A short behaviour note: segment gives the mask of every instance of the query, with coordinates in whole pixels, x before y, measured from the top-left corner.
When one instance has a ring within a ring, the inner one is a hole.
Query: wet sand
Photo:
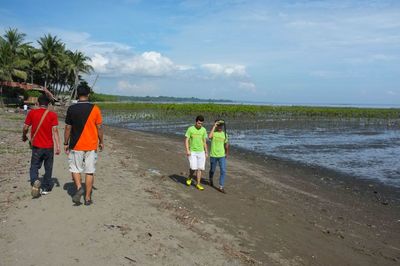
[[[67,167],[66,155],[57,156],[53,175],[57,185],[50,194],[34,200],[30,198],[28,178],[29,158],[27,145],[21,142],[19,132],[23,122],[17,115],[2,112],[0,116],[1,185],[0,200],[1,215],[0,232],[0,257],[5,265],[230,265],[252,264],[273,265],[397,265],[400,261],[400,216],[399,191],[376,183],[355,180],[323,169],[305,167],[298,164],[267,158],[238,149],[233,149],[229,160],[225,195],[206,185],[204,191],[197,191],[194,186],[187,187],[184,183],[188,165],[184,154],[183,139],[175,137],[108,127],[105,131],[105,151],[100,153],[93,197],[95,204],[91,206],[73,206],[71,199],[74,189]],[[6,130],[13,130],[14,134],[8,134]]]

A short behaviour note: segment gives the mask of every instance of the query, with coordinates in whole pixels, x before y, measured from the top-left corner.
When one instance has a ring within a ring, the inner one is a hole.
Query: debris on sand
[[[126,224],[122,225],[106,224],[103,225],[108,229],[119,229],[121,233],[123,236],[127,234],[130,230],[131,232],[131,228],[127,225]]]

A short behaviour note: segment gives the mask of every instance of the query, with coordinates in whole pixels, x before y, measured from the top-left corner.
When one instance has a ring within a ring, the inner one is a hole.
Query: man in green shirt
[[[195,125],[189,127],[186,132],[185,137],[185,142],[186,154],[188,158],[190,166],[190,171],[189,176],[186,181],[186,185],[190,186],[192,181],[192,177],[196,171],[197,184],[196,182],[196,188],[200,190],[204,190],[204,188],[201,184],[201,179],[202,173],[205,169],[205,161],[208,154],[208,150],[206,141],[207,135],[206,129],[202,125],[204,121],[204,117],[200,115],[196,117],[196,121]]]
[[[210,185],[213,186],[213,176],[218,162],[220,168],[220,172],[219,185],[218,190],[223,193],[226,193],[224,189],[224,184],[226,172],[226,156],[228,155],[229,149],[228,136],[225,130],[223,132],[223,127],[225,126],[225,122],[222,120],[216,120],[214,125],[209,134],[209,139],[211,139],[210,165],[209,177]]]

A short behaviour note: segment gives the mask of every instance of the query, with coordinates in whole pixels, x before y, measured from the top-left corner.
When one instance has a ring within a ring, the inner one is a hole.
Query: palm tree
[[[25,70],[29,63],[26,59],[21,56],[23,48],[29,44],[23,42],[26,34],[19,33],[17,29],[11,29],[11,28],[6,31],[2,38],[0,35],[0,79],[7,81],[12,81],[16,78],[25,81],[27,78],[27,74]]]
[[[88,63],[91,59],[83,54],[83,52],[66,50],[65,44],[55,36],[49,34],[45,35],[38,40],[39,48],[35,48],[24,41],[26,35],[15,29],[9,28],[0,39],[0,81],[26,81],[28,77],[31,83],[41,84],[55,93],[59,94],[64,91],[67,86],[74,95],[77,84],[82,81],[81,74],[92,72],[93,68]]]
[[[38,67],[43,71],[44,79],[44,86],[46,87],[51,84],[53,80],[57,74],[57,69],[61,64],[62,56],[65,51],[65,44],[61,42],[62,41],[56,37],[58,36],[53,36],[50,34],[41,37],[38,42],[40,46],[39,52],[34,56],[38,61]]]
[[[82,52],[78,51],[76,51],[73,53],[69,51],[69,53],[67,53],[69,57],[70,61],[69,69],[71,70],[70,75],[70,81],[74,81],[69,84],[71,84],[70,88],[72,88],[71,97],[72,100],[75,96],[75,94],[76,88],[80,80],[80,73],[81,73],[87,74],[93,71],[93,67],[89,64],[87,62],[92,60],[89,57],[85,56]]]
[[[23,45],[27,44],[29,43],[24,43],[24,40],[26,36],[26,34],[18,32],[18,29],[14,29],[10,28],[4,34],[2,39],[9,45],[12,52],[14,54],[20,53],[20,50]]]

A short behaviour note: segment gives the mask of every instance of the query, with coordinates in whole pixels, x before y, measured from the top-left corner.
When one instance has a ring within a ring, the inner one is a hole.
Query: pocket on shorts
[[[68,154],[67,160],[68,158],[68,162],[69,164],[73,161],[72,157],[73,155],[73,151],[69,151],[71,152]]]

